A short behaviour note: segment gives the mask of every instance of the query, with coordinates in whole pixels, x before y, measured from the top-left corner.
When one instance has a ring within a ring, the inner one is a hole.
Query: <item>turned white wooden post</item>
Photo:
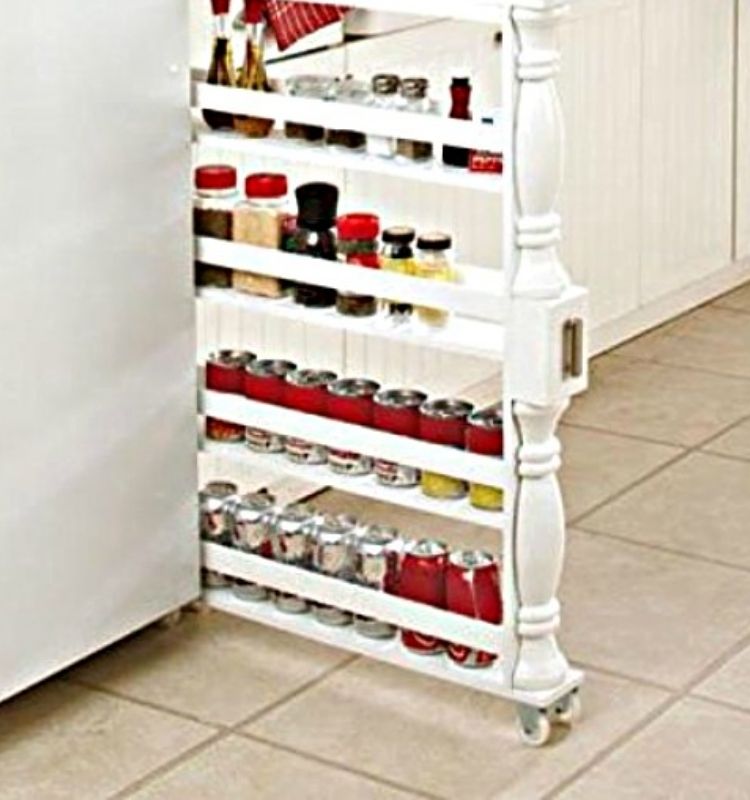
[[[553,372],[560,369],[557,337],[562,338],[558,311],[566,312],[565,301],[571,281],[557,254],[561,220],[555,209],[562,180],[564,132],[556,81],[561,59],[556,37],[567,6],[560,0],[514,0],[511,15],[514,30],[516,123],[513,145],[515,248],[511,293],[511,319],[514,356],[510,359],[508,377],[518,435],[518,481],[514,533],[514,554],[516,573],[518,650],[512,685],[517,689],[530,691],[554,689],[565,681],[570,667],[557,644],[556,633],[560,623],[560,608],[557,598],[565,547],[565,516],[557,475],[560,464],[560,444],[554,432],[569,401],[564,379]]]

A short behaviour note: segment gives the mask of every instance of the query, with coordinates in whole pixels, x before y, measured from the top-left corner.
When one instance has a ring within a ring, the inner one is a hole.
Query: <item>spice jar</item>
[[[288,183],[285,175],[274,173],[257,173],[247,176],[245,183],[246,200],[239,203],[235,210],[234,216],[233,237],[235,241],[271,249],[280,249],[283,223],[288,215]],[[244,271],[234,270],[232,274],[232,284],[235,289],[254,295],[277,298],[282,294],[280,280],[274,277]]]
[[[449,253],[452,246],[452,240],[449,235],[435,232],[420,236],[417,242],[418,251],[415,274],[419,277],[435,281],[454,282],[456,275],[449,257]],[[444,327],[449,320],[450,315],[448,311],[429,307],[419,306],[416,311],[420,321],[431,327]]]
[[[391,389],[378,392],[374,397],[373,420],[376,428],[393,434],[417,438],[419,433],[420,408],[427,399],[426,394],[417,390],[401,389]],[[383,459],[374,459],[374,471],[378,481],[383,485],[402,488],[418,486],[420,479],[420,470],[415,467],[397,464]]]
[[[475,412],[469,417],[465,437],[466,449],[470,452],[491,456],[501,457],[503,453],[503,416],[502,407],[498,405]],[[486,510],[503,510],[503,489],[470,482],[469,491],[470,503],[475,507]]]
[[[464,449],[467,419],[473,410],[473,405],[465,401],[452,399],[439,399],[425,402],[420,409],[419,431],[421,439],[428,442]],[[450,499],[463,497],[466,493],[466,483],[461,479],[423,470],[421,478],[422,493],[427,496],[439,499]]]
[[[378,269],[380,265],[377,241],[380,229],[380,221],[376,215],[367,213],[350,213],[337,219],[337,247],[340,260],[350,265]],[[336,303],[336,309],[343,315],[357,317],[373,316],[377,311],[377,301],[375,297],[340,291]]]
[[[297,224],[293,232],[286,236],[284,246],[287,251],[325,260],[337,261],[336,238],[333,229],[335,224],[338,201],[338,190],[336,186],[327,183],[313,182],[301,186],[295,191],[298,207]],[[307,307],[323,308],[336,305],[336,291],[327,287],[318,286],[295,281],[293,285],[294,302]]]
[[[288,95],[310,99],[327,100],[333,96],[337,81],[331,77],[316,75],[302,75],[290,78],[285,85]],[[285,123],[285,134],[287,138],[309,143],[321,143],[325,137],[325,131],[323,127],[304,123],[289,121]]]
[[[450,118],[470,121],[472,117],[470,107],[472,89],[470,79],[464,76],[453,77],[450,90],[451,98]],[[443,162],[448,166],[466,169],[469,164],[469,149],[446,144],[443,148]]]
[[[265,491],[242,495],[231,505],[231,517],[232,539],[234,546],[243,551],[266,558],[271,558],[273,554],[272,549],[271,529],[275,500],[274,496]],[[267,588],[235,577],[233,584],[233,593],[239,598],[246,601],[259,602],[268,598],[269,593]]]
[[[430,101],[427,96],[429,85],[428,79],[423,78],[405,78],[401,84],[401,109],[413,113],[430,113],[432,109]],[[431,142],[406,139],[397,139],[397,153],[399,157],[411,161],[425,161],[431,159],[433,154],[433,147]]]
[[[392,74],[377,74],[372,79],[372,98],[371,103],[374,108],[385,110],[393,110],[397,108],[398,91],[400,84],[399,76]],[[369,155],[386,158],[392,158],[396,152],[396,139],[392,137],[367,134],[367,151]]]
[[[299,369],[286,375],[285,403],[289,407],[310,414],[325,415],[328,401],[327,386],[337,379],[335,373],[321,370]],[[287,437],[285,443],[285,451],[288,459],[295,463],[311,465],[326,463],[328,455],[326,447],[295,437]]]
[[[276,514],[272,524],[272,546],[274,559],[288,565],[303,568],[311,566],[313,526],[318,516],[311,506],[301,503],[297,503],[288,506]],[[310,609],[308,601],[298,596],[283,592],[277,592],[274,597],[274,604],[282,612],[295,614],[304,613]]]
[[[267,359],[261,359],[248,364],[245,370],[243,389],[245,396],[253,400],[278,405],[285,405],[285,381],[286,375],[296,369],[296,365],[290,361]],[[265,453],[282,452],[285,446],[284,438],[277,433],[254,427],[247,427],[244,432],[244,436],[247,447],[252,451]]]
[[[380,262],[381,269],[388,271],[411,276],[416,275],[416,262],[412,245],[416,236],[414,229],[403,226],[396,226],[385,229],[382,236],[383,246]],[[385,304],[390,315],[395,321],[406,321],[412,316],[413,306],[409,303],[403,303],[396,300],[386,300]]]
[[[259,92],[273,92],[267,76],[265,61],[265,39],[266,25],[263,14],[266,0],[245,0],[244,13],[246,36],[246,54],[245,61],[237,76],[236,83],[238,87]],[[274,127],[274,121],[270,119],[235,114],[233,120],[234,129],[250,138],[266,138]]]
[[[327,514],[320,517],[312,526],[312,566],[318,573],[343,580],[351,580],[353,576],[353,564],[352,541],[357,522],[353,516],[346,514]],[[320,604],[315,606],[313,613],[318,622],[331,626],[343,626],[352,623],[352,613],[339,608]]]
[[[368,105],[371,99],[371,95],[368,84],[348,78],[338,84],[335,90],[335,99],[339,102],[354,105]],[[330,147],[348,150],[364,150],[366,143],[366,138],[364,133],[352,130],[330,129],[326,131],[326,144]],[[352,110],[356,117],[356,109]]]
[[[198,167],[194,172],[195,193],[193,201],[193,227],[195,235],[230,240],[233,234],[233,213],[238,200],[237,183],[237,170],[233,167],[222,163]]]
[[[205,378],[206,388],[210,391],[239,394],[243,394],[244,374],[246,366],[255,359],[254,354],[244,351],[223,350],[210,354],[206,362],[205,371]],[[205,430],[206,436],[209,440],[229,443],[241,443],[244,439],[244,426],[234,423],[207,416],[205,422]]]
[[[198,287],[206,287],[227,289],[232,287],[232,270],[227,268],[196,261],[194,264],[194,271],[195,285]]]
[[[380,387],[376,382],[365,379],[340,379],[328,385],[328,415],[334,419],[361,426],[373,426],[374,397]],[[364,475],[372,471],[373,463],[371,457],[353,452],[329,448],[328,457],[329,465],[333,472],[350,475]]]

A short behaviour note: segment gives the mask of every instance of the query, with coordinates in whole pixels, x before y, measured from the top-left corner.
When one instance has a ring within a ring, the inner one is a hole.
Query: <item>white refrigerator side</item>
[[[189,220],[188,9],[183,0],[132,0],[122,7],[93,0],[38,0],[6,5],[0,35],[0,95],[4,98],[0,131],[0,262],[3,276],[0,313],[0,701],[170,611],[199,594],[196,507],[194,330]]]

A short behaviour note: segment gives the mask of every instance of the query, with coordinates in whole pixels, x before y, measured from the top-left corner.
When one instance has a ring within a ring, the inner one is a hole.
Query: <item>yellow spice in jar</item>
[[[421,485],[422,491],[426,496],[438,499],[454,499],[464,497],[467,489],[465,481],[449,476],[427,471],[423,471],[421,477]]]
[[[469,489],[469,496],[471,505],[477,508],[485,510],[502,510],[504,498],[503,490],[490,486],[471,483]]]
[[[446,234],[436,233],[430,233],[419,237],[417,244],[418,254],[415,271],[417,277],[435,281],[454,282],[458,279],[449,259],[449,251],[452,245],[452,238]],[[444,327],[449,320],[449,313],[441,309],[422,306],[417,306],[417,315],[422,322],[432,327]]]

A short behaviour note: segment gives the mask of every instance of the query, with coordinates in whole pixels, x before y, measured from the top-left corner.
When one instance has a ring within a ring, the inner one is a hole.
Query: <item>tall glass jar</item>
[[[266,24],[263,17],[265,0],[245,0],[246,52],[244,64],[237,76],[236,82],[238,87],[256,91],[273,92],[267,76],[264,57]],[[269,136],[274,124],[273,120],[251,116],[234,115],[233,122],[235,130],[251,138],[263,138]]]
[[[400,78],[394,74],[378,74],[373,77],[371,86],[372,90],[372,106],[377,109],[392,110],[397,109],[398,93]],[[367,154],[390,159],[396,155],[396,139],[392,137],[373,134],[367,134]]]
[[[418,251],[415,274],[419,277],[436,281],[452,282],[456,280],[456,274],[451,262],[450,255],[452,244],[452,239],[449,235],[435,232],[420,236],[417,242]],[[438,328],[446,325],[450,316],[448,311],[429,307],[419,306],[416,311],[420,321],[429,326]]]
[[[401,108],[408,112],[426,114],[432,112],[432,105],[428,97],[429,83],[426,78],[405,78],[401,84]],[[397,153],[399,157],[412,161],[425,161],[431,159],[433,154],[433,144],[429,142],[407,139],[397,139]]]
[[[380,263],[383,270],[411,276],[416,275],[416,263],[413,246],[416,234],[413,228],[402,226],[394,226],[385,230],[382,235],[383,245]],[[385,304],[389,314],[393,319],[400,321],[407,321],[412,315],[413,307],[410,303],[406,303],[395,300],[385,300]]]
[[[335,93],[335,99],[340,102],[352,105],[369,105],[371,98],[369,86],[361,81],[357,81],[349,77],[338,84]],[[327,129],[326,134],[326,144],[330,147],[348,150],[364,150],[366,143],[366,137],[363,132],[349,129]]]
[[[380,221],[376,215],[367,213],[352,213],[338,217],[337,226],[339,260],[349,265],[376,269],[380,266],[378,252],[378,237],[380,229]],[[357,317],[373,316],[377,311],[377,301],[375,297],[340,291],[337,298],[336,309],[343,315]]]
[[[336,78],[319,75],[301,75],[290,78],[286,83],[286,92],[292,96],[310,99],[327,100],[333,96],[336,85]],[[325,138],[325,129],[321,126],[289,121],[285,123],[285,134],[287,138],[313,144],[322,143]]]
[[[211,60],[206,78],[207,84],[234,87],[236,78],[231,42],[231,31],[228,16],[229,12],[230,0],[211,0],[214,22],[214,29]],[[207,125],[214,130],[233,127],[233,117],[231,113],[209,109],[203,109],[203,116]]]

